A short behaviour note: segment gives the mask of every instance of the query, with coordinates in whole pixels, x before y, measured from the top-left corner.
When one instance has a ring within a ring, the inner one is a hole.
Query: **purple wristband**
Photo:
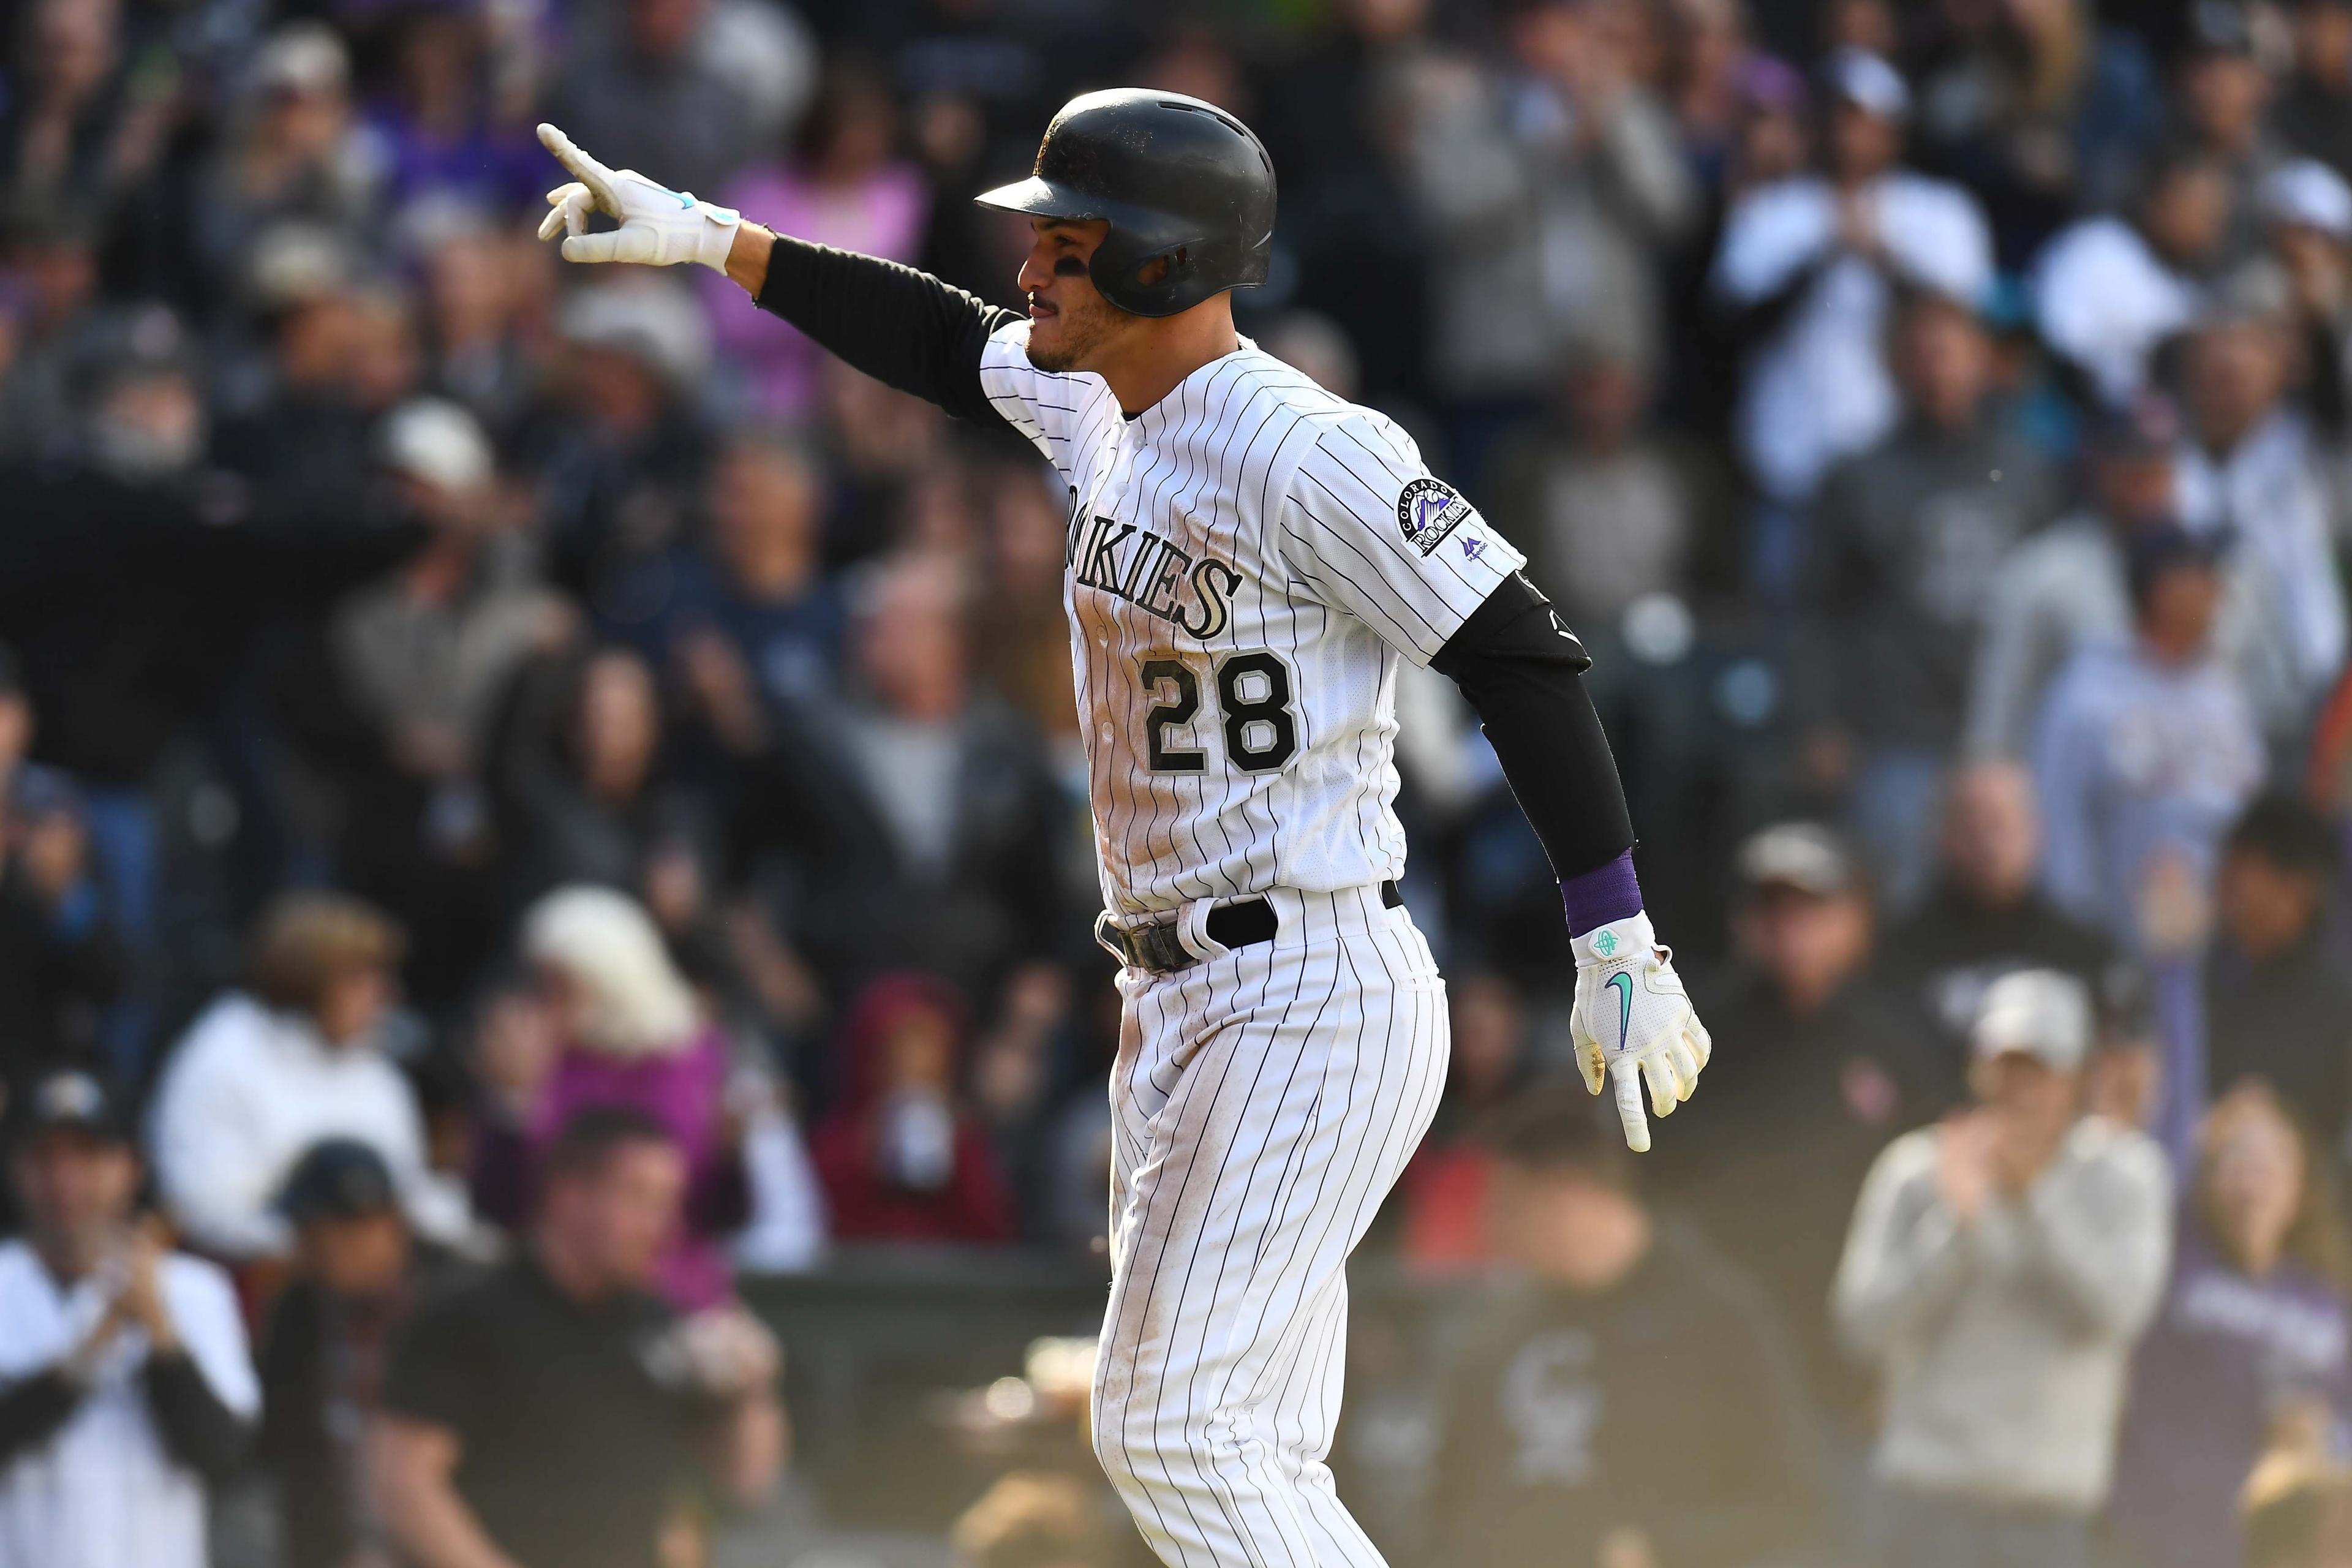
[[[1643,904],[1630,849],[1599,868],[1562,880],[1559,885],[1568,925],[1572,936],[1581,936],[1603,925],[1643,912]]]

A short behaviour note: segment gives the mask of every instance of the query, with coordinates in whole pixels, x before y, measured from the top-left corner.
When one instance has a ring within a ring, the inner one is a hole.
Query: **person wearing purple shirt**
[[[2142,1568],[2227,1568],[2244,1560],[2238,1525],[2238,1497],[2274,1423],[2320,1408],[2332,1427],[2352,1412],[2352,1310],[2347,1310],[2344,1243],[2326,1180],[2298,1124],[2274,1090],[2251,1079],[2218,1100],[2200,1130],[2196,1183],[2181,1217],[2174,1265],[2158,1318],[2137,1349],[2108,1514],[2112,1528]]]

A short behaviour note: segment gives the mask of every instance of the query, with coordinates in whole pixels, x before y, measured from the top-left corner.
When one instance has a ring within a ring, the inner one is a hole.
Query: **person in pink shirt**
[[[752,167],[724,189],[723,205],[761,215],[784,231],[816,243],[902,261],[913,260],[922,243],[930,196],[916,166],[896,156],[897,114],[885,83],[854,67],[834,71],[813,106],[789,158]],[[715,272],[701,281],[717,342],[723,353],[744,367],[749,410],[763,419],[796,425],[815,400],[823,355],[814,343],[774,314],[737,309],[739,290]]]

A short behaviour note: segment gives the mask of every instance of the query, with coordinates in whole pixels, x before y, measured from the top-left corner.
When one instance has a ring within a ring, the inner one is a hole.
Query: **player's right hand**
[[[1653,1111],[1664,1118],[1690,1095],[1712,1052],[1709,1035],[1696,1018],[1667,950],[1657,945],[1647,915],[1638,914],[1572,938],[1578,968],[1571,1017],[1571,1042],[1589,1091],[1598,1095],[1613,1079],[1616,1103],[1628,1147],[1637,1152],[1650,1149],[1650,1133],[1642,1101],[1646,1084]]]
[[[544,122],[537,126],[540,140],[575,178],[547,194],[551,210],[537,231],[542,241],[562,233],[562,253],[566,260],[583,263],[621,262],[662,266],[695,261],[723,273],[741,219],[740,213],[664,186],[632,170],[613,171],[575,145],[559,128]],[[594,234],[585,233],[585,220],[593,212],[602,212],[620,224],[616,231]]]

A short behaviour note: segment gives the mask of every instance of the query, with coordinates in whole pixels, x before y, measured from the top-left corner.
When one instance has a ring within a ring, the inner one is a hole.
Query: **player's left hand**
[[[1627,1146],[1637,1152],[1650,1149],[1650,1132],[1641,1100],[1645,1084],[1654,1113],[1664,1118],[1690,1095],[1712,1052],[1709,1036],[1695,1016],[1683,984],[1672,967],[1670,952],[1657,945],[1648,916],[1639,913],[1572,939],[1578,967],[1571,1022],[1571,1038],[1588,1089],[1598,1096],[1612,1079]]]
[[[538,127],[539,139],[575,178],[547,194],[551,209],[537,231],[542,241],[564,234],[561,252],[566,260],[582,263],[619,262],[662,266],[696,261],[724,274],[740,219],[740,214],[665,186],[633,170],[614,171],[578,147],[559,128],[544,122]],[[621,225],[614,232],[590,235],[584,231],[585,219],[593,212],[602,212]]]

